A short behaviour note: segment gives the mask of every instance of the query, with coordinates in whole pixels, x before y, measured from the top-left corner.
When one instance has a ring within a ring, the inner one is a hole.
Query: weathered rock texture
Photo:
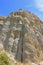
[[[43,22],[35,15],[29,12],[22,10],[17,11],[19,12],[13,12],[8,15],[10,16],[4,17],[0,17],[0,44],[2,44],[5,50],[6,51],[14,56],[14,59],[18,60],[16,61],[26,62],[30,61],[33,62],[37,62],[43,60]]]

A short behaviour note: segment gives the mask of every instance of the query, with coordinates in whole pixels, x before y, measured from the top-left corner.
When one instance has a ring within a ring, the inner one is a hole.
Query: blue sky
[[[35,14],[42,20],[43,20],[43,0],[0,0],[0,16],[5,16],[9,15],[9,13],[13,11],[14,12],[19,10],[17,9],[21,9],[29,11]]]

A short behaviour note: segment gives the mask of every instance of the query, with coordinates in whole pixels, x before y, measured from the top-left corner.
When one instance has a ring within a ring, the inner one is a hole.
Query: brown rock
[[[17,61],[26,62],[30,62],[28,61],[35,62],[39,62],[40,61],[39,57],[40,58],[42,54],[43,56],[43,24],[41,20],[35,15],[29,12],[22,10],[17,11],[19,12],[13,12],[10,14],[9,15],[9,16],[5,18],[6,17],[0,17],[0,41],[1,40],[5,50],[9,53],[12,54]],[[1,24],[2,20],[3,22],[3,24]],[[10,42],[9,40],[10,38]]]

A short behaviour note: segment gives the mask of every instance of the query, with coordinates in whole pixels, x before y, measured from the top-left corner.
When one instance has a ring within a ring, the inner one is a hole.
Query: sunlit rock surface
[[[30,61],[36,63],[42,61],[43,61],[43,22],[35,15],[30,12],[24,11],[25,10],[20,10],[17,12],[13,12],[8,15],[10,16],[4,17],[0,17],[0,44],[2,44],[4,48],[5,51],[12,55],[13,55],[14,59],[18,60],[16,61],[25,62],[29,62]]]

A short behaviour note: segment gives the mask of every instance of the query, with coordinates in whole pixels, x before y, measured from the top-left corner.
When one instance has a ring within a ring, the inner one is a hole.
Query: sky
[[[26,10],[35,14],[36,15],[43,21],[43,0],[0,0],[0,16],[8,16],[9,14],[9,13],[17,11],[20,9]]]

